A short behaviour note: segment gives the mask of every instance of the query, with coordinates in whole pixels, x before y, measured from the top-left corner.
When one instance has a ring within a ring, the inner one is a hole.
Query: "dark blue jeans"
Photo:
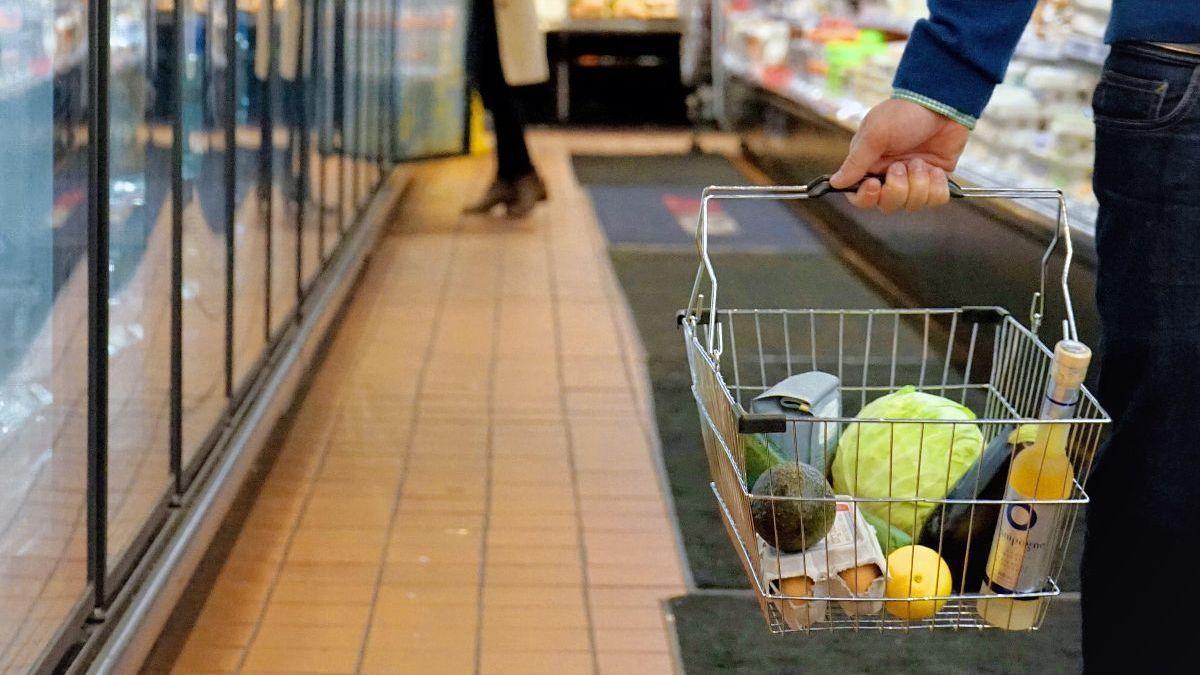
[[[1097,461],[1088,486],[1091,494],[1083,568],[1083,644],[1087,672],[1196,672],[1200,630],[1200,568],[1187,553],[1200,546],[1200,58],[1141,44],[1114,46],[1093,100],[1097,133],[1094,185],[1101,207],[1097,228],[1098,273],[1097,302],[1102,324],[1099,398],[1114,420],[1111,436]]]

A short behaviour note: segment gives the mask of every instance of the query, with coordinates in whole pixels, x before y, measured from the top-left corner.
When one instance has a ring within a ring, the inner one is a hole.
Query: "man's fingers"
[[[830,183],[834,188],[843,189],[851,186],[862,180],[867,174],[872,165],[879,159],[882,153],[879,149],[879,144],[876,140],[872,125],[863,125],[855,135],[851,142],[848,154],[841,166],[830,178]]]
[[[941,167],[932,167],[930,171],[929,206],[940,206],[949,202],[950,197],[948,179],[946,172]]]
[[[904,162],[896,162],[889,168],[886,179],[881,189],[877,207],[884,213],[891,213],[903,208],[907,200],[909,189],[909,183],[906,168]]]
[[[881,184],[879,180],[875,178],[870,178],[862,182],[855,193],[846,194],[848,201],[855,206],[861,208],[873,208],[877,206],[881,190]]]
[[[909,189],[904,208],[910,212],[914,212],[924,208],[928,205],[930,184],[929,166],[922,160],[918,158],[909,161],[907,167]]]

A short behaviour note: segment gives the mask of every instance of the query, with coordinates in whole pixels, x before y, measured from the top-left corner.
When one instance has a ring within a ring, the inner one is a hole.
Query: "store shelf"
[[[724,55],[723,64],[728,74],[804,108],[823,119],[852,133],[856,131],[870,107],[862,102],[849,98],[829,94],[822,85],[815,84],[794,76],[764,76],[761,70],[745,60],[728,53]],[[973,162],[968,158],[963,158],[955,174],[955,179],[965,186],[1014,187],[1030,187],[1036,179],[1010,175],[999,175]],[[1057,220],[1057,208],[1053,203],[1042,200],[1005,203],[1004,208],[1023,218],[1052,227]],[[1073,230],[1090,238],[1094,236],[1095,210],[1069,199],[1068,204],[1069,222]]]
[[[575,33],[624,35],[633,34],[676,34],[681,32],[683,26],[678,18],[645,20],[625,18],[579,19],[566,18],[561,20],[546,22],[545,33]]]

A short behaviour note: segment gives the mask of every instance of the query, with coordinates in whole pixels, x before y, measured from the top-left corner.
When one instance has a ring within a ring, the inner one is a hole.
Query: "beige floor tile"
[[[642,675],[672,675],[676,672],[669,654],[665,653],[646,653],[612,652],[599,651],[598,655],[599,671],[602,675],[628,675],[633,672]]]
[[[486,552],[488,565],[561,565],[565,566],[578,565],[581,560],[581,554],[578,548],[573,546],[531,546],[509,545],[488,545]]]
[[[196,643],[197,647],[211,648],[240,648],[247,645],[257,624],[246,622],[241,623],[223,622],[199,622],[193,626],[188,638],[188,644]]]
[[[259,629],[253,640],[253,649],[315,649],[340,651],[357,650],[362,643],[365,631],[365,625],[330,625],[314,626],[273,623],[264,623]]]
[[[535,628],[549,626],[568,628],[588,628],[588,616],[582,605],[575,606],[530,607],[526,606],[490,606],[484,608],[482,621],[484,626],[496,629],[501,628]]]
[[[306,602],[289,602],[273,601],[268,605],[262,620],[263,625],[273,624],[295,626],[317,626],[321,627],[338,626],[362,627],[366,624],[370,611],[370,606],[357,604],[342,604],[338,605],[326,604],[319,605]]]
[[[351,673],[355,671],[359,655],[358,650],[336,650],[290,647],[286,648],[253,646],[248,653],[242,671],[244,673],[325,673],[334,674]]]
[[[573,561],[564,561],[552,564],[528,562],[514,563],[497,563],[489,560],[485,569],[485,583],[491,586],[527,586],[537,584],[548,586],[578,586],[583,580],[582,563],[577,559]]]
[[[480,572],[478,564],[474,561],[435,563],[430,559],[414,561],[390,562],[384,566],[381,579],[385,585],[426,587],[431,586],[473,587],[478,584]]]
[[[242,649],[238,648],[208,646],[204,645],[193,647],[189,644],[175,661],[172,673],[231,673],[236,671],[242,655]]]
[[[288,603],[309,603],[315,605],[361,604],[366,605],[371,603],[375,592],[375,584],[354,584],[335,582],[315,583],[311,581],[291,578],[286,579],[282,578],[274,588],[271,596],[274,601]]]
[[[581,608],[585,607],[583,591],[582,587],[549,587],[538,585],[527,587],[507,587],[485,586],[482,598],[485,612],[497,607]]]
[[[475,672],[474,649],[452,650],[439,650],[389,649],[368,641],[364,656],[361,672],[372,675],[407,675],[411,674],[466,675]]]
[[[303,562],[290,560],[279,572],[279,583],[295,582],[318,585],[341,584],[364,585],[374,584],[378,574],[378,562],[355,564],[339,562],[335,563]]]
[[[484,652],[512,652],[523,653],[539,651],[580,651],[587,652],[591,647],[588,630],[584,628],[545,626],[527,628],[506,626],[498,627],[484,625],[481,635],[481,647]]]
[[[591,653],[587,651],[531,651],[527,652],[493,651],[485,649],[481,655],[480,671],[481,675],[570,675],[577,674],[584,675],[594,673],[594,665]]]

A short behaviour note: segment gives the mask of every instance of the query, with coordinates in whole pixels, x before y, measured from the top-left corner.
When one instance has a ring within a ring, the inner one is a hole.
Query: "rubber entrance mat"
[[[576,176],[591,195],[595,211],[612,246],[694,250],[694,234],[699,212],[701,191],[708,185],[750,184],[749,180],[726,159],[717,155],[689,154],[660,156],[577,156],[572,159]],[[824,250],[819,241],[791,208],[777,200],[711,201],[709,218],[710,246],[713,251],[818,252]]]

